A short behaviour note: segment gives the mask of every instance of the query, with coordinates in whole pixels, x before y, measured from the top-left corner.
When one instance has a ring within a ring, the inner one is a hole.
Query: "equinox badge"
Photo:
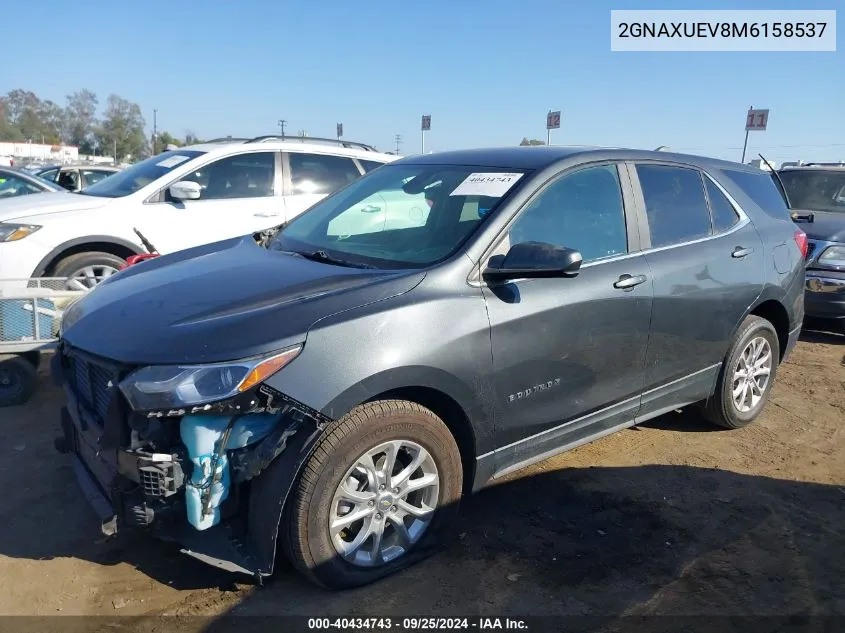
[[[537,393],[545,391],[560,385],[561,380],[559,377],[517,392],[508,396],[508,401],[509,403],[514,401],[524,399],[532,396]]]

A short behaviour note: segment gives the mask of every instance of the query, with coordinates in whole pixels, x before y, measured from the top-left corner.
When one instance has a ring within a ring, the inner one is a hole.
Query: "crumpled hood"
[[[33,217],[42,215],[99,208],[111,202],[112,198],[97,197],[62,191],[63,192],[45,192],[22,196],[17,196],[0,201],[0,221],[28,220]]]
[[[812,213],[814,217],[814,222],[799,222],[798,226],[807,234],[808,238],[815,240],[839,242],[845,242],[845,213],[829,212],[806,210],[793,210],[793,213],[805,214]]]
[[[425,274],[418,271],[388,271],[341,267],[268,250],[258,246],[250,236],[198,247],[136,264],[117,275],[74,303],[65,313],[62,336],[67,343],[103,357],[130,364],[166,364],[228,361],[277,350],[303,341],[310,326],[323,317],[407,292],[421,281]]]

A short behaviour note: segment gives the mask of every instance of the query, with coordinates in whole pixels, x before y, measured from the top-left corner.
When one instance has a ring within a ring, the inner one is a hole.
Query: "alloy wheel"
[[[76,290],[86,291],[92,289],[106,278],[118,272],[117,268],[111,265],[90,265],[82,268],[69,275],[65,285],[67,290]]]
[[[373,567],[383,565],[405,554],[424,534],[431,522],[439,497],[440,479],[437,467],[430,453],[418,443],[408,440],[391,440],[372,448],[359,457],[344,475],[333,496],[328,523],[329,534],[336,551],[347,563],[362,567]]]
[[[732,385],[732,394],[734,406],[741,413],[747,413],[756,407],[763,397],[769,385],[773,360],[772,350],[769,341],[761,335],[752,339],[744,349],[735,366]]]

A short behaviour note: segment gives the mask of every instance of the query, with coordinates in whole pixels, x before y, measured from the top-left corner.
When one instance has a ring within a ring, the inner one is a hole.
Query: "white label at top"
[[[472,173],[451,192],[451,196],[473,195],[495,197],[501,197],[524,175],[520,173],[504,173],[494,172],[492,173]]]
[[[167,158],[157,163],[155,165],[167,168],[172,168],[188,160],[191,157],[180,155],[176,155]]]

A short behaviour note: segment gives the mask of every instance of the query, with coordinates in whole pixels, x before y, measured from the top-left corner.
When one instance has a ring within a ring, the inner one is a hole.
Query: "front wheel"
[[[447,426],[428,409],[407,401],[388,400],[362,405],[331,425],[319,442],[299,481],[286,515],[287,528],[286,549],[291,562],[312,581],[329,588],[349,588],[367,584],[397,571],[432,553],[457,510],[462,488],[462,466],[457,445]]]
[[[707,402],[704,409],[705,417],[719,426],[734,429],[746,426],[758,417],[769,398],[779,363],[779,340],[776,332],[770,321],[751,314],[743,321],[720,371],[715,392]]]

